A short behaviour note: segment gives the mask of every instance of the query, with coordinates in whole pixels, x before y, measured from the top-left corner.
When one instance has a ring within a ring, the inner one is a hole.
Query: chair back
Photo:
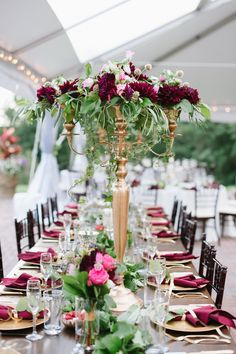
[[[41,230],[39,216],[38,206],[36,206],[36,208],[27,212],[27,216],[29,227],[33,230],[34,240],[37,238],[38,240],[41,236]]]
[[[58,206],[57,195],[53,196],[55,197],[50,198],[50,204],[51,210],[52,222],[53,222],[57,221],[58,217]]]
[[[34,246],[35,243],[34,238],[32,223],[28,223],[28,219],[27,217],[23,219],[19,221],[18,222],[16,218],[15,221],[15,229],[16,235],[17,249],[18,253],[21,253],[23,249],[28,249]]]
[[[0,279],[4,277],[3,268],[2,251],[1,253],[1,243],[0,246]]]
[[[185,248],[188,252],[192,253],[194,245],[195,239],[196,230],[197,226],[197,222],[195,220],[187,219],[186,220],[185,225],[183,231],[183,235],[181,232],[181,240]]]
[[[213,299],[217,308],[221,308],[223,299],[225,284],[226,277],[227,271],[227,267],[222,265],[218,260],[214,258],[213,261],[213,276],[210,282],[209,286],[211,289],[210,293],[212,297],[212,290],[214,291],[215,299]]]
[[[216,250],[214,246],[210,244],[206,241],[206,234],[203,234],[203,236],[201,250],[199,265],[199,275],[209,280],[213,278],[214,263],[213,260],[216,256]],[[211,290],[211,288],[209,288],[209,293]]]
[[[201,211],[201,214],[204,214],[204,210],[206,211],[207,215],[211,215],[214,217],[216,214],[218,200],[219,194],[219,187],[220,186],[216,185],[211,188],[204,188],[196,189],[195,192],[195,217],[198,217],[198,212]]]
[[[187,207],[185,206],[183,206],[183,202],[181,201],[179,205],[178,215],[177,226],[176,231],[179,235],[180,234],[183,220],[183,213],[186,212]]]
[[[41,205],[41,218],[42,230],[45,231],[47,226],[48,228],[51,225],[52,221],[50,210],[49,200],[46,200],[48,201],[42,204]]]
[[[186,223],[187,219],[190,220],[192,220],[191,211],[189,214],[186,209],[186,207],[183,211],[182,217],[181,228],[180,233],[181,237],[184,236],[185,232]]]
[[[173,206],[171,216],[171,222],[174,228],[175,225],[175,222],[178,208],[179,202],[176,198],[176,196],[173,203]]]

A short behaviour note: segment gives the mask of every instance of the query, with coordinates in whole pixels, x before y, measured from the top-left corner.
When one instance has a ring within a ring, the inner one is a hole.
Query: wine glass
[[[46,289],[47,287],[47,283],[50,276],[52,272],[52,254],[50,253],[42,253],[40,259],[40,270],[44,278],[45,286]]]
[[[165,343],[165,333],[164,326],[166,321],[167,313],[168,315],[169,303],[169,291],[167,290],[159,290],[159,289],[155,292],[153,304],[154,306],[154,318],[155,322],[158,324],[158,345],[154,346],[159,349],[158,353],[164,353],[168,351],[168,349]]]
[[[63,258],[67,250],[67,242],[65,233],[61,233],[59,236],[58,240],[58,244],[60,251],[62,255]]]
[[[165,277],[166,273],[166,259],[164,258],[157,258],[155,259],[151,259],[149,262],[148,266],[149,274],[155,277],[156,282],[157,286],[157,289],[160,289],[161,284]]]
[[[64,224],[66,235],[66,241],[67,245],[66,246],[68,251],[70,248],[70,231],[72,223],[72,215],[69,213],[65,213],[64,216]]]
[[[38,280],[29,279],[27,282],[27,295],[28,305],[32,313],[33,319],[33,329],[32,334],[26,335],[26,339],[33,341],[35,341],[39,340],[43,338],[43,335],[38,334],[36,330],[36,316],[39,310],[40,303],[41,299],[41,292],[40,281]]]

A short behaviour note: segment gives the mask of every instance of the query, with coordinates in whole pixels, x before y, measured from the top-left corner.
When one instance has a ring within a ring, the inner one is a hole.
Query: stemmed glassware
[[[39,340],[43,338],[43,336],[37,333],[36,328],[36,316],[39,310],[41,299],[41,290],[40,281],[38,280],[29,279],[27,283],[27,295],[28,305],[32,313],[33,319],[33,329],[32,334],[26,335],[26,339],[33,341],[35,341]]]
[[[149,260],[148,269],[149,274],[155,277],[156,282],[157,286],[157,289],[160,289],[161,284],[165,277],[166,273],[166,259],[164,258],[158,258],[154,259]]]
[[[62,233],[59,235],[58,242],[59,249],[62,255],[63,258],[67,250],[67,241],[65,233]]]
[[[52,272],[52,254],[50,253],[42,253],[40,259],[40,270],[44,278],[45,286],[46,289],[47,287],[48,280]]]
[[[70,249],[70,231],[72,223],[72,218],[71,214],[67,213],[65,213],[64,216],[64,224],[66,236],[66,247],[69,252]]]

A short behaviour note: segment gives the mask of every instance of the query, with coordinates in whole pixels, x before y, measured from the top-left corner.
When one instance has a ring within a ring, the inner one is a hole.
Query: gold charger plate
[[[32,328],[33,324],[32,320],[20,320],[22,321],[16,320],[11,320],[13,319],[6,321],[0,321],[0,331],[6,331],[19,330],[23,329]],[[44,323],[44,319],[37,319],[36,324],[36,326],[38,326]]]

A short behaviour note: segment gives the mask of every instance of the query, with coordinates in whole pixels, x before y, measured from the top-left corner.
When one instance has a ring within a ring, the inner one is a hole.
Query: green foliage
[[[144,268],[144,264],[142,263],[133,263],[135,264],[129,263],[125,263],[126,271],[125,269],[124,276],[124,283],[125,287],[130,289],[131,291],[135,292],[139,289],[137,288],[143,287],[144,281],[143,275],[140,274],[140,270]]]
[[[195,159],[201,163],[205,163],[208,173],[214,174],[217,181],[225,185],[230,185],[235,184],[236,158],[236,124],[235,124],[209,122],[203,126],[198,127],[187,123],[180,123],[178,126],[174,147],[175,158],[178,159],[191,158]],[[153,149],[156,151],[161,151],[161,146],[157,146]]]

